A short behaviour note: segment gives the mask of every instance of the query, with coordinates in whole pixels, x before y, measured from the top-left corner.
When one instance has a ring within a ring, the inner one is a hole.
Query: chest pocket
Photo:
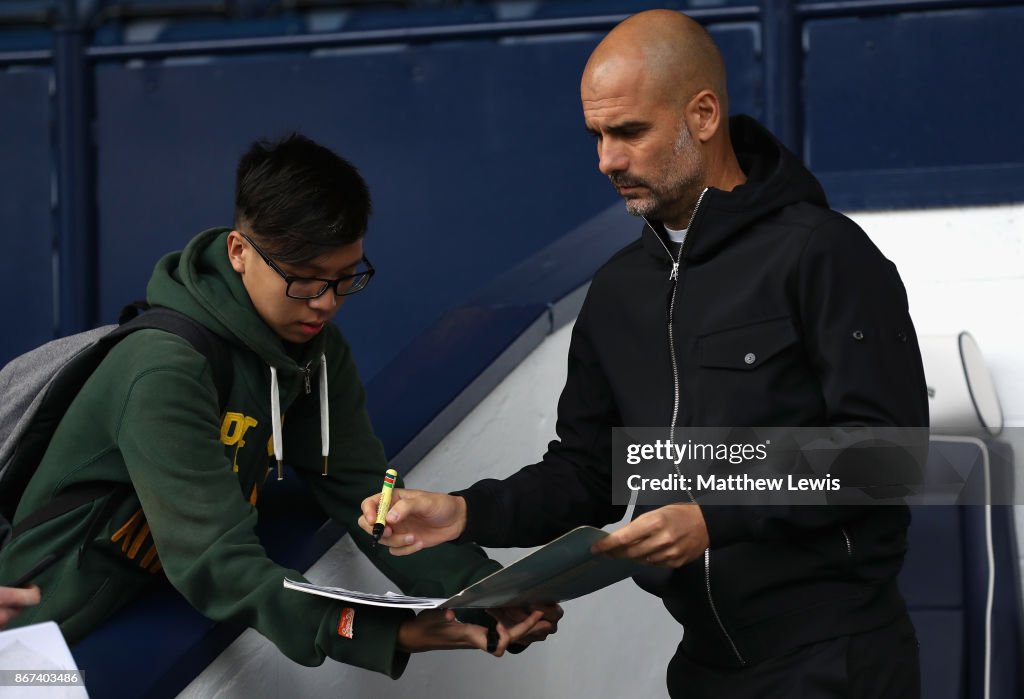
[[[700,365],[706,368],[727,369],[749,371],[756,369],[798,341],[797,332],[788,316],[783,317],[760,321],[739,327],[707,334],[699,338],[699,351]]]

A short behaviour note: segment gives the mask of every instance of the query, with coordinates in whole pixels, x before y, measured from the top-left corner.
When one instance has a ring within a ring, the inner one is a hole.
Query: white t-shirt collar
[[[665,231],[672,242],[681,244],[683,243],[688,232],[688,228],[679,230],[675,230],[665,226]]]

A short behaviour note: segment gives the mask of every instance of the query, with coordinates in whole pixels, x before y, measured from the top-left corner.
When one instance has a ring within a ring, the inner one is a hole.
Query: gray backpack
[[[51,341],[14,359],[0,370],[0,548],[22,532],[91,501],[128,488],[122,484],[106,482],[85,483],[66,490],[13,526],[12,522],[21,497],[44,455],[54,432],[76,395],[113,346],[132,332],[142,329],[160,329],[187,339],[210,362],[222,410],[232,383],[232,366],[225,342],[200,323],[176,311],[139,302],[126,307],[121,314],[119,325],[110,325]]]

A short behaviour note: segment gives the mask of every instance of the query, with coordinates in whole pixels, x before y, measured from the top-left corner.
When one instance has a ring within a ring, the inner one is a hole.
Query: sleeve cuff
[[[464,490],[450,493],[450,495],[462,497],[466,504],[466,526],[456,542],[471,542],[486,546],[504,546],[503,541],[506,536],[505,525],[507,518],[502,515],[502,507],[499,500],[491,491],[488,484],[500,482],[492,479],[486,479]]]
[[[329,657],[340,662],[385,674],[394,679],[401,676],[409,662],[409,654],[398,650],[397,643],[399,629],[402,623],[414,617],[413,611],[369,606],[349,605],[339,602],[324,617],[319,634],[319,640]]]

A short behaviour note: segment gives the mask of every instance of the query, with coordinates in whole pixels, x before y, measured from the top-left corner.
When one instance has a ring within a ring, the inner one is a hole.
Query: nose
[[[602,174],[609,176],[615,173],[624,172],[628,169],[629,161],[624,149],[621,144],[610,138],[606,137],[598,142],[599,169]]]
[[[333,288],[327,290],[324,294],[308,301],[310,308],[314,309],[321,313],[332,314],[336,312],[344,302],[344,296],[337,296]]]

